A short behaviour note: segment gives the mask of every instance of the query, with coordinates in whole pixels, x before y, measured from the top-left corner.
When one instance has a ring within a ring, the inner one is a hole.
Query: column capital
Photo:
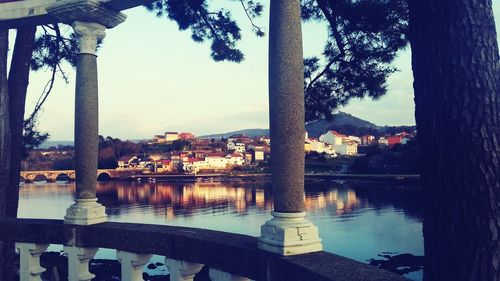
[[[95,55],[96,51],[97,43],[98,41],[103,39],[106,35],[105,29],[107,29],[102,25],[97,23],[76,21],[72,25],[74,31],[78,38],[79,42],[79,53],[90,54]]]
[[[120,12],[108,8],[103,5],[100,0],[74,0],[70,1],[60,1],[53,5],[47,8],[47,12],[59,21],[67,24],[71,24],[76,21],[93,22],[98,23],[108,28],[112,28],[120,24],[126,19],[126,15]]]

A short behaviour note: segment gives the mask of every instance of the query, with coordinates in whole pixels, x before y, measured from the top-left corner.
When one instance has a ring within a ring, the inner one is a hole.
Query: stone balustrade
[[[153,254],[163,256],[172,280],[178,281],[191,280],[205,266],[209,266],[209,275],[212,281],[236,281],[251,280],[274,281],[278,280],[337,281],[393,281],[405,279],[395,274],[340,256],[325,252],[321,252],[292,256],[283,256],[264,251],[257,247],[258,237],[195,228],[110,222],[92,225],[74,225],[66,224],[61,220],[21,219],[0,219],[0,240],[14,242],[19,250],[21,263],[21,281],[39,281],[41,274],[45,269],[40,266],[39,258],[49,244],[64,245],[64,251],[68,257],[69,281],[91,280],[94,276],[88,271],[88,262],[95,255],[99,248],[117,249],[116,257],[121,263],[121,281],[142,280],[143,269]]]

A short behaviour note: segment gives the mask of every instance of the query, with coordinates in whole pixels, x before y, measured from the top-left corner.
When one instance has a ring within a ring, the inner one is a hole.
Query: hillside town
[[[235,134],[218,139],[202,137],[195,137],[192,133],[167,131],[163,134],[154,136],[148,141],[134,143],[129,141],[123,142],[117,139],[100,137],[100,143],[99,164],[100,168],[115,168],[119,170],[138,170],[146,174],[189,174],[212,173],[249,172],[264,172],[268,166],[271,155],[271,139],[267,136],[250,137],[244,134]],[[416,132],[405,132],[377,137],[370,135],[356,136],[343,134],[334,130],[328,130],[316,138],[312,137],[306,132],[304,141],[305,159],[353,159],[361,157],[372,147],[380,147],[388,150],[398,145],[405,145],[416,136]],[[34,164],[44,159],[49,163],[54,163],[46,169],[71,169],[73,153],[71,147],[60,147],[43,150],[33,151],[23,164],[23,168],[27,170],[38,169]],[[33,156],[38,154],[38,158]]]

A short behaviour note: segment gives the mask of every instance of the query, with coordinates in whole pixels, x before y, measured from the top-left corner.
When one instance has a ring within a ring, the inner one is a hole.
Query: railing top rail
[[[81,247],[98,247],[122,250],[132,252],[162,255],[172,259],[182,260],[203,264],[223,271],[258,280],[294,280],[323,281],[388,281],[405,280],[398,275],[350,259],[325,252],[314,253],[296,256],[284,257],[258,250],[256,237],[210,230],[184,227],[126,223],[114,223],[110,222],[88,226],[81,226],[65,224],[60,220],[20,219],[0,219],[0,240],[33,243],[43,243],[73,245]]]

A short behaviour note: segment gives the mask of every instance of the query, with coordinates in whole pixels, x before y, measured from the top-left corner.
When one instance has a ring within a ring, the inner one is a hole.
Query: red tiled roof
[[[127,162],[131,160],[134,156],[123,156],[119,158],[118,161],[122,161]]]
[[[338,131],[330,130],[330,132],[334,135],[338,137],[347,137],[347,136],[337,132]]]
[[[182,132],[184,133],[180,133],[179,136],[180,138],[187,139],[194,138],[194,135],[192,133]]]
[[[209,157],[225,157],[224,154],[216,153],[210,153],[206,156]]]
[[[188,160],[184,162],[186,162],[191,163],[204,161],[204,159],[202,158],[188,158]]]
[[[240,153],[232,153],[228,155],[231,157],[242,157],[244,156]]]

